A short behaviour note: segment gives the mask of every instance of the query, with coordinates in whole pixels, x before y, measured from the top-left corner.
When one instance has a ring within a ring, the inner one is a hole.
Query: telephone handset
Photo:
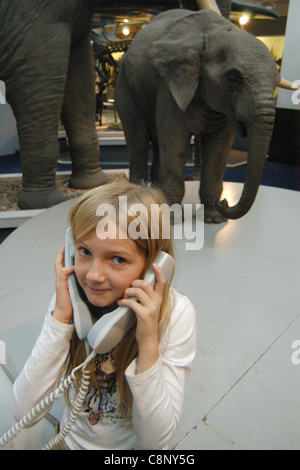
[[[79,294],[76,282],[75,274],[71,274],[68,279],[68,284],[69,292],[73,308],[74,323],[78,337],[82,340],[86,339],[91,348],[99,354],[103,354],[113,349],[123,338],[126,333],[136,322],[136,317],[134,312],[127,307],[121,306],[112,312],[105,314],[94,324],[93,323],[91,314],[87,306]],[[165,278],[168,282],[173,272],[175,263],[173,258],[165,252],[161,251],[158,255],[154,262],[161,268]],[[69,227],[66,232],[65,249],[65,267],[74,266],[75,248],[71,229]],[[147,272],[144,278],[154,287],[156,277],[151,267]]]

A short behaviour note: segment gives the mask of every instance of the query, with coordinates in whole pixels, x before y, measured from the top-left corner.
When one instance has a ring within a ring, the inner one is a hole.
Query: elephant
[[[201,140],[203,159],[199,196],[204,208],[204,219],[206,223],[220,223],[230,219],[237,219],[245,215],[253,205],[259,186],[273,130],[275,111],[274,91],[280,80],[275,61],[266,46],[259,40],[214,11],[207,9],[195,12],[184,9],[174,9],[160,14],[138,33],[128,51],[119,63],[119,73],[115,93],[116,106],[124,129],[130,162],[130,180],[136,182],[147,180],[147,162],[150,142],[153,148],[153,160],[151,172],[152,183],[160,187],[170,204],[181,203],[184,195],[184,171],[192,135],[198,136]],[[236,129],[244,136],[248,137],[249,147],[247,169],[242,194],[236,205],[229,207],[226,200],[220,201],[223,188],[224,172]]]
[[[59,150],[58,133],[59,119],[64,124],[68,138],[72,162],[72,174],[69,180],[69,187],[83,189],[105,184],[108,180],[100,165],[99,146],[95,126],[95,74],[89,35],[93,13],[98,4],[98,0],[0,0],[0,78],[6,84],[6,97],[15,115],[20,145],[20,153],[23,178],[21,191],[18,197],[18,204],[21,209],[34,209],[50,207],[65,200],[65,194],[57,189],[55,177]]]

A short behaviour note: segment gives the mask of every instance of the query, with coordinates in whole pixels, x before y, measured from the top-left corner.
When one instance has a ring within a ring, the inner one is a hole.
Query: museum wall
[[[16,128],[16,122],[10,106],[7,104],[1,104],[0,107],[0,157],[6,155],[14,155],[19,148],[19,141]]]
[[[292,82],[297,81],[300,87],[300,60],[299,55],[300,33],[299,23],[300,15],[300,0],[290,0],[289,5],[289,11],[287,21],[284,50],[281,69],[281,74]],[[278,95],[277,108],[296,110],[300,111],[300,91],[292,94],[280,88]]]
[[[300,166],[300,90],[295,92],[280,89],[278,93],[276,115],[273,136],[270,146],[269,159],[271,161]],[[299,55],[300,33],[299,25],[300,11],[300,0],[290,0],[287,20],[284,49],[281,67],[281,75],[292,82],[296,81],[300,87],[300,64]]]

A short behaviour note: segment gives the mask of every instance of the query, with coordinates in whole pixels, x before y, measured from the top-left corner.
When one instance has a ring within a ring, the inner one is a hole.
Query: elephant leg
[[[194,161],[194,179],[199,181],[201,179],[202,163],[202,144],[201,137],[199,136],[195,136],[194,139],[193,159]]]
[[[37,38],[35,46],[27,47],[27,57],[16,66],[6,82],[7,92],[7,99],[11,106],[16,118],[20,147],[20,153],[23,178],[21,191],[18,197],[18,204],[21,209],[31,209],[48,208],[65,200],[67,196],[56,188],[56,178],[57,160],[59,151],[58,134],[58,125],[62,105],[69,51],[69,41],[62,26],[56,30],[58,39],[55,45],[46,42],[45,38],[40,48]],[[28,44],[25,36],[23,43]]]
[[[220,200],[223,189],[223,181],[226,165],[233,141],[234,134],[231,124],[222,130],[213,134],[206,135],[202,137],[202,156],[203,154],[200,190],[200,200],[204,207],[204,221],[207,223],[220,223],[227,220],[217,211],[216,207]]]
[[[150,145],[150,140],[148,130],[142,118],[137,114],[133,118],[133,111],[131,109],[129,122],[121,118],[126,139],[127,150],[130,164],[130,182],[139,184],[140,183],[147,182],[148,178],[148,160]]]
[[[127,151],[130,164],[130,182],[137,183],[146,182],[148,178],[148,167],[147,165],[151,138],[148,128],[128,90],[125,78],[121,79],[122,73],[122,68],[121,70],[115,92],[115,97],[117,108],[122,124],[126,140]]]
[[[159,186],[160,182],[160,163],[159,150],[159,146],[157,142],[152,142],[153,156],[153,160],[151,170],[151,181],[153,185]]]
[[[161,135],[159,141],[160,163],[161,167],[160,174],[160,188],[166,197],[169,204],[181,204],[184,194],[185,189],[184,184],[184,176],[185,166],[190,148],[190,140],[191,136],[187,133],[183,133],[178,127],[178,131],[177,135],[171,135],[167,133],[160,133]]]
[[[72,44],[71,49],[61,118],[68,136],[70,152],[72,161],[72,174],[69,181],[70,187],[81,189],[86,189],[95,187],[104,184],[108,182],[108,178],[103,172],[100,167],[100,151],[97,134],[95,126],[95,106],[96,102],[95,91],[95,79],[94,66],[89,38],[87,37],[79,43]]]
[[[140,123],[136,120],[136,129],[130,129],[129,131],[125,131],[126,140],[127,144],[127,149],[130,161],[130,182],[140,184],[138,183],[147,182],[148,178],[148,158],[150,146],[150,143],[147,129],[143,122]]]

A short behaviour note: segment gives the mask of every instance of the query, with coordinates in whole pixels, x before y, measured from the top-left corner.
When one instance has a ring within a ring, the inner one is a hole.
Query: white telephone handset
[[[74,322],[77,334],[81,340],[86,339],[93,350],[100,354],[111,351],[123,338],[126,333],[136,322],[136,317],[134,312],[127,307],[120,306],[112,312],[104,315],[94,324],[93,323],[91,314],[87,306],[80,296],[78,290],[76,282],[75,274],[71,274],[68,279],[69,292],[73,308]],[[165,252],[161,251],[154,262],[161,268],[165,279],[168,281],[173,273],[175,263],[173,258]],[[69,267],[74,265],[75,248],[71,228],[66,230],[65,251],[65,266]],[[144,278],[154,287],[156,277],[151,267],[147,272]]]

